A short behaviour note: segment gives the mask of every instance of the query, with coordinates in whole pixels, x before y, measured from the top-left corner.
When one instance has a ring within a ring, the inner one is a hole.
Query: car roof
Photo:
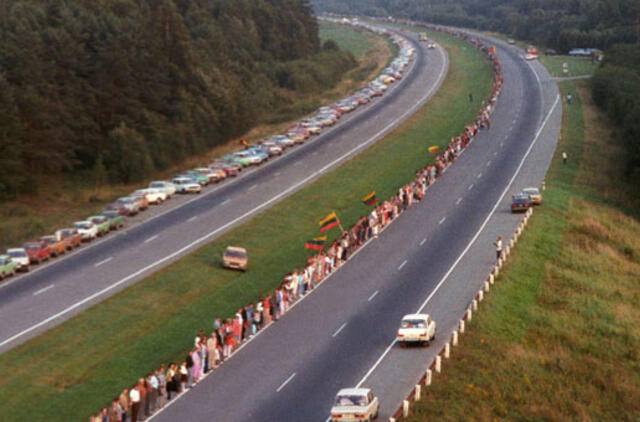
[[[24,248],[10,248],[6,251],[7,253],[12,252],[25,252]]]
[[[3,255],[0,255],[0,259],[11,259],[11,257],[5,254],[1,254]]]
[[[523,192],[528,191],[539,191],[539,189],[535,187],[527,187],[523,189]]]
[[[403,320],[408,319],[428,319],[430,315],[426,314],[407,314],[402,318]]]
[[[345,388],[340,390],[337,394],[338,395],[364,395],[368,394],[371,390],[367,388]]]
[[[226,250],[227,251],[233,251],[246,253],[246,249],[241,247],[229,246],[228,246]]]

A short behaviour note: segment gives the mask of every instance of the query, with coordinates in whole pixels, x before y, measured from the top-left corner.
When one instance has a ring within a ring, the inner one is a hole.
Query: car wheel
[[[25,272],[29,272],[30,270],[30,269],[29,265],[27,265],[24,270]]]

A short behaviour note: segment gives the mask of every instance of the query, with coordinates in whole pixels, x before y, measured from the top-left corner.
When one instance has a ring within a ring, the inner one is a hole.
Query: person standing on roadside
[[[131,407],[131,422],[138,422],[138,415],[140,404],[141,397],[138,388],[138,384],[130,390],[129,396]]]
[[[496,250],[496,258],[497,260],[500,259],[502,252],[503,245],[502,244],[502,240],[501,236],[498,236],[495,243],[494,243]]]
[[[468,96],[469,98],[469,102],[473,102],[473,94],[470,92]]]
[[[569,92],[566,97],[568,105],[571,105],[572,103],[572,96]]]
[[[567,164],[568,156],[566,152],[564,151],[562,152],[562,156],[563,164],[565,165]]]
[[[122,421],[125,422],[127,421],[127,415],[129,407],[129,391],[125,387],[119,397],[119,402],[122,409]]]

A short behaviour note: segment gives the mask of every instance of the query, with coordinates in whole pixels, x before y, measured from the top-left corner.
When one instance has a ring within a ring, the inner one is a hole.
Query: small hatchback
[[[528,187],[524,189],[523,188],[522,194],[528,196],[531,201],[533,205],[541,205],[542,201],[542,196],[538,188],[532,187]]]
[[[408,314],[403,317],[397,335],[397,340],[401,345],[409,343],[429,344],[429,342],[435,338],[436,327],[436,323],[432,320],[428,314]]]
[[[512,213],[521,212],[525,212],[532,206],[532,202],[528,195],[519,194],[512,197],[511,210]]]
[[[379,411],[379,401],[368,388],[347,388],[339,391],[337,395],[329,418],[330,422],[344,422],[348,421],[369,422],[377,418]]]

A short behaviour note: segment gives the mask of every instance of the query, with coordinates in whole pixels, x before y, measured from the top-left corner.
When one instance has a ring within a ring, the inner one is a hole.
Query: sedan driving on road
[[[512,199],[511,208],[512,213],[521,212],[525,212],[532,206],[532,202],[528,195],[519,194],[513,195]]]
[[[368,388],[347,388],[339,391],[337,395],[333,406],[331,410],[330,422],[363,421],[370,421],[377,418],[379,411],[379,401]]]
[[[533,187],[529,187],[524,189],[523,188],[522,194],[528,196],[531,201],[533,205],[541,205],[542,201],[542,196],[538,188]]]
[[[428,314],[410,314],[403,317],[397,335],[397,340],[402,346],[412,342],[415,343],[424,344],[428,345],[430,341],[435,338],[436,324],[430,317]]]

